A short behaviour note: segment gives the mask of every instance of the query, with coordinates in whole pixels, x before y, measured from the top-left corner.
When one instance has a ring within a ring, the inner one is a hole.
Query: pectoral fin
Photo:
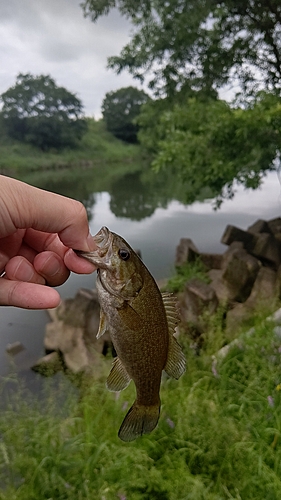
[[[107,324],[106,317],[102,309],[100,311],[100,318],[99,329],[97,333],[96,338],[99,339],[107,330]]]
[[[126,370],[124,366],[118,357],[117,357],[114,362],[111,370],[107,379],[106,385],[108,390],[116,392],[120,391],[126,388],[129,384],[131,379]]]
[[[165,367],[164,368],[165,372],[170,376],[177,379],[185,372],[186,366],[186,362],[185,357],[180,346],[175,338],[176,337],[171,336],[169,340],[169,344],[168,355]]]

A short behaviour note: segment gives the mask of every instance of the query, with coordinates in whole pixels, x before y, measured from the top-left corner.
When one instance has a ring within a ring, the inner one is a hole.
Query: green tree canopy
[[[157,169],[169,168],[176,175],[180,175],[186,186],[188,201],[196,199],[202,189],[209,186],[217,197],[218,204],[225,196],[233,196],[235,181],[256,189],[266,171],[274,168],[281,153],[280,133],[281,119],[280,97],[281,93],[281,4],[280,0],[115,0],[84,0],[82,4],[85,14],[95,21],[115,7],[132,23],[131,38],[120,54],[109,58],[108,65],[119,73],[125,69],[142,82],[147,79],[156,99],[144,105],[137,120],[140,127],[139,140],[155,156],[154,165]],[[239,97],[233,107],[218,99],[219,92],[229,86],[239,89]]]
[[[3,103],[2,114],[9,135],[17,139],[31,143],[39,147],[44,150],[51,148],[55,148],[59,149],[66,146],[74,146],[82,136],[86,129],[86,123],[83,118],[83,106],[80,100],[73,94],[64,88],[56,85],[54,80],[48,75],[33,76],[30,74],[18,74],[15,85],[1,95],[1,99]]]
[[[235,191],[235,183],[239,183],[249,188],[257,188],[266,172],[276,168],[275,163],[280,155],[281,147],[281,98],[273,94],[260,93],[247,109],[233,108],[223,101],[210,99],[200,100],[193,98],[188,99],[184,106],[176,104],[172,110],[163,112],[153,135],[151,130],[142,130],[142,141],[150,147],[154,140],[155,155],[154,168],[172,170],[176,175],[180,175],[187,188],[189,202],[196,200],[203,188],[209,187],[216,198],[218,206],[224,197],[232,197]],[[148,121],[154,110],[146,107],[142,119]]]
[[[187,86],[194,89],[204,89],[207,93],[230,83],[240,84],[241,88],[247,92],[251,92],[261,85],[263,89],[281,91],[281,0],[216,0],[85,0],[82,4],[85,15],[91,17],[94,22],[101,16],[107,14],[112,8],[117,7],[121,13],[131,21],[134,27],[130,41],[123,49],[120,55],[109,58],[109,66],[119,72],[126,68],[135,77],[141,80],[148,74],[150,87],[156,92],[171,95]]]
[[[137,142],[137,138],[138,126],[134,119],[139,115],[141,107],[149,98],[145,92],[134,87],[130,86],[131,87],[122,88],[118,90],[107,93],[102,103],[102,109],[103,117],[105,121],[107,130],[111,132],[116,138],[132,143]]]

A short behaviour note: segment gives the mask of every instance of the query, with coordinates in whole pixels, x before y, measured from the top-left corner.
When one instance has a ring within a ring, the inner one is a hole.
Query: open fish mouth
[[[106,255],[110,250],[113,236],[107,227],[103,226],[93,238],[98,248],[94,251],[90,252],[86,252],[78,250],[75,250],[76,254],[87,259],[95,265],[102,268],[109,267],[105,263],[104,259]]]
[[[99,231],[94,237],[94,240],[97,245],[100,249],[104,248],[108,248],[111,242],[112,238],[112,234],[107,227],[103,226]]]

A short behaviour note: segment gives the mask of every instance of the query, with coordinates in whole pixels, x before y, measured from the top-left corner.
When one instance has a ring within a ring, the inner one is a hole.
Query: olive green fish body
[[[136,389],[136,400],[124,419],[119,431],[119,437],[125,441],[130,441],[143,434],[151,432],[157,425],[160,409],[160,399],[159,395],[162,371],[164,370],[170,375],[178,379],[185,369],[185,360],[180,347],[173,335],[178,319],[174,297],[170,294],[161,295],[157,285],[146,267],[138,256],[123,238],[111,232],[106,228],[102,228],[95,238],[99,247],[97,251],[86,254],[80,253],[98,266],[97,290],[101,307],[100,327],[97,336],[100,337],[105,331],[109,331],[117,356],[107,381],[108,390],[118,391],[124,389],[133,379]]]

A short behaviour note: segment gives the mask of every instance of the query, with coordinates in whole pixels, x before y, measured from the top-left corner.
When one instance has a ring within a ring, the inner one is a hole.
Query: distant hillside
[[[30,173],[35,172],[54,170],[83,168],[84,169],[102,165],[107,165],[115,163],[131,164],[140,159],[140,150],[139,146],[125,143],[115,138],[113,135],[106,131],[103,121],[96,121],[93,119],[88,119],[88,130],[81,141],[80,145],[75,149],[66,149],[60,152],[52,151],[46,153],[35,147],[12,139],[6,136],[3,130],[1,130],[0,137],[0,173],[20,178]]]

